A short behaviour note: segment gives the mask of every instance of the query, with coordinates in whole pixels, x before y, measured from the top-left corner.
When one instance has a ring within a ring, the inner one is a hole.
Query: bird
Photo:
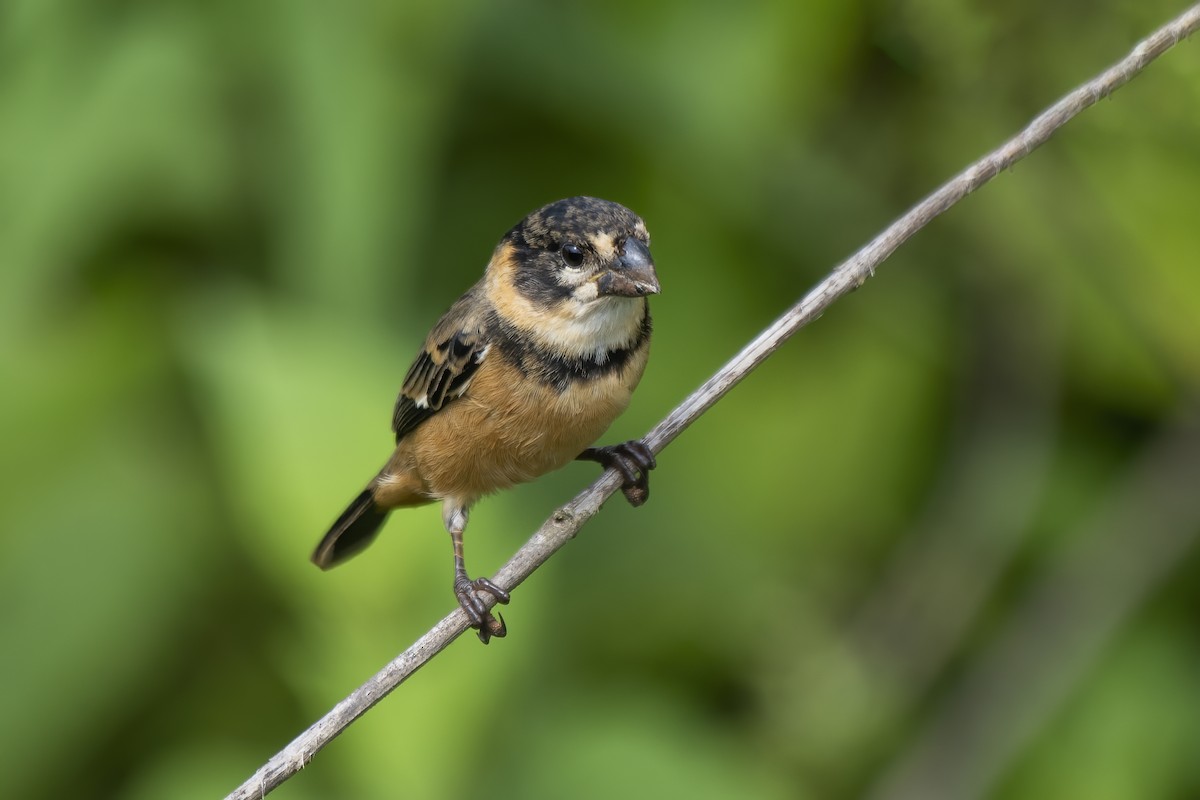
[[[507,634],[505,621],[490,614],[485,594],[506,605],[510,594],[487,578],[470,578],[465,567],[463,539],[471,509],[481,497],[539,477],[574,460],[594,461],[621,474],[623,496],[636,507],[649,496],[648,474],[657,464],[652,450],[640,439],[607,446],[592,445],[627,407],[647,365],[652,327],[647,297],[661,292],[647,229],[641,217],[618,203],[582,195],[553,202],[528,214],[500,239],[481,277],[434,325],[406,375],[393,410],[394,451],[383,467],[331,526],[314,551],[311,561],[326,570],[370,545],[392,510],[441,502],[443,525],[450,535],[454,559],[453,592],[482,643]]]

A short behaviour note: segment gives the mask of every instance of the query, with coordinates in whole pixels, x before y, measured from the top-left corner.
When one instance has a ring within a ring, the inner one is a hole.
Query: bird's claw
[[[498,604],[509,604],[510,594],[486,578],[468,579],[466,577],[456,580],[454,590],[460,606],[466,614],[482,643],[488,644],[491,638],[503,638],[507,632],[503,617],[498,614],[493,615],[481,595],[482,592],[492,595]]]
[[[635,507],[644,504],[649,496],[648,476],[650,471],[656,467],[656,459],[648,446],[642,440],[632,440],[616,445],[588,448],[577,458],[595,461],[605,467],[616,470],[623,477],[622,491],[629,503]]]

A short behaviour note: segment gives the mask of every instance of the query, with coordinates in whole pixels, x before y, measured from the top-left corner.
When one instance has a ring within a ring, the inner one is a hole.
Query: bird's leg
[[[595,461],[607,468],[616,470],[624,479],[622,490],[629,503],[633,506],[640,506],[648,499],[649,493],[648,479],[649,471],[655,468],[656,462],[654,455],[646,444],[640,440],[631,440],[617,445],[586,448],[576,459]]]
[[[464,610],[482,642],[487,645],[492,637],[503,638],[507,631],[502,616],[493,616],[480,595],[481,591],[491,594],[499,604],[508,604],[511,595],[486,578],[470,579],[465,568],[463,536],[467,519],[467,511],[464,507],[447,505],[444,511],[444,522],[451,536],[454,556],[455,574],[453,587],[460,606]]]

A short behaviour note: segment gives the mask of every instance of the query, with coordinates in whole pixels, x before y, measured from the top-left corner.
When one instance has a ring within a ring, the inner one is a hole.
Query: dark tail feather
[[[372,489],[367,487],[350,505],[342,514],[325,535],[314,552],[311,559],[315,564],[323,569],[328,569],[356,554],[371,543],[387,516],[388,511],[380,508],[374,502]]]

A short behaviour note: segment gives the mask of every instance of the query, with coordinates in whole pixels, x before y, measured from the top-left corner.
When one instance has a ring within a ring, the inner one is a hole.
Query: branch
[[[1126,58],[1062,98],[1001,147],[978,160],[926,198],[842,264],[679,405],[645,437],[646,444],[657,454],[804,325],[816,319],[835,301],[863,284],[902,243],[946,210],[1047,141],[1059,127],[1136,76],[1146,66],[1200,26],[1200,4],[1195,5],[1137,45]],[[319,750],[469,628],[468,621],[461,609],[456,609],[414,644],[278,753],[225,800],[243,800],[264,796],[308,763]],[[620,482],[616,473],[609,471],[564,507],[558,509],[492,579],[499,585],[512,590],[574,536],[616,490]]]

